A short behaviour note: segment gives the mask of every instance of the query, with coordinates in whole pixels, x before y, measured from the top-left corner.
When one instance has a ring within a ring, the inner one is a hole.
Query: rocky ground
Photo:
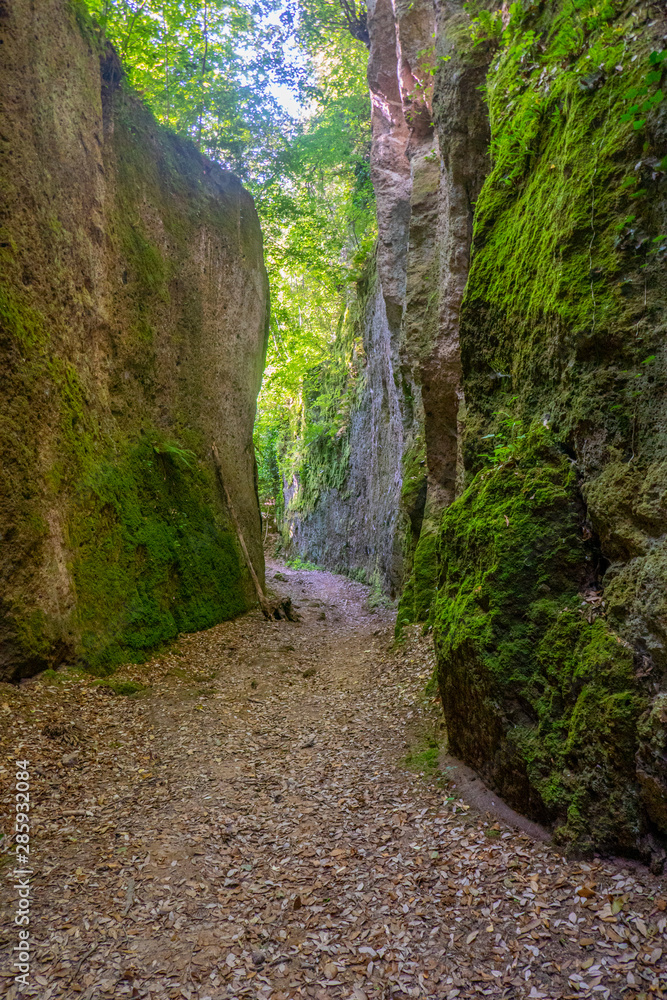
[[[46,674],[19,687],[1,686],[3,827],[9,835],[16,758],[31,760],[32,931],[35,955],[30,988],[17,992],[8,960],[18,929],[10,836],[5,838],[2,931],[4,997],[299,998],[512,997],[550,1000],[583,995],[631,999],[667,997],[665,884],[633,862],[592,860],[568,863],[549,845],[533,841],[464,803],[438,766],[439,707],[424,690],[433,665],[428,641],[415,633],[396,651],[391,647],[393,616],[364,586],[324,572],[270,568],[268,577],[280,591],[292,594],[300,621],[265,623],[258,611],[205,632],[185,637],[150,664],[120,670],[113,678],[116,691],[74,672]]]

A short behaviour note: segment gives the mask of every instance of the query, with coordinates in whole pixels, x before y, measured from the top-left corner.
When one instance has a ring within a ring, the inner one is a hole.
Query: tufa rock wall
[[[368,297],[367,280],[358,287],[357,308],[364,347],[364,368],[347,439],[349,470],[342,485],[322,491],[306,509],[295,505],[303,484],[288,484],[289,553],[347,572],[362,573],[393,596],[401,594],[396,627],[430,618],[435,582],[435,542],[440,511],[454,498],[459,467],[459,408],[462,397],[458,333],[460,305],[468,272],[473,206],[488,166],[488,118],[479,87],[484,81],[488,52],[460,55],[452,37],[465,31],[469,21],[460,3],[435,8],[431,0],[375,0],[369,4],[370,45],[368,79],[372,102],[371,174],[377,203],[378,237],[375,268],[378,295]],[[435,79],[440,81],[439,104],[433,104]],[[438,66],[448,64],[448,76],[435,76]]]
[[[459,411],[460,488],[443,515],[438,542],[438,592],[434,616],[439,677],[451,748],[480,771],[513,805],[553,826],[558,841],[572,850],[624,850],[663,868],[666,834],[665,706],[667,621],[665,540],[667,481],[665,425],[665,266],[667,116],[658,96],[667,37],[665,14],[637,3],[612,2],[602,11],[562,0],[546,9],[525,5],[477,19],[468,34],[479,43],[468,50],[446,24],[439,45],[452,37],[470,70],[484,53],[490,137],[488,172],[474,206],[473,246],[465,294],[460,309],[460,363],[465,407]],[[438,77],[434,102],[442,127],[452,88],[461,86],[447,63]],[[642,90],[640,110],[627,95]]]
[[[433,298],[435,238],[428,224],[433,212],[433,176],[437,190],[437,158],[432,158],[433,132],[424,98],[410,96],[419,81],[412,76],[409,61],[424,29],[423,16],[431,4],[421,3],[405,15],[410,24],[401,50],[392,0],[373,0],[368,11],[370,42],[368,79],[371,96],[371,174],[376,197],[378,232],[376,253],[357,289],[347,322],[353,326],[360,343],[361,374],[345,436],[346,462],[342,483],[322,489],[309,503],[303,505],[304,482],[287,483],[287,552],[372,582],[392,597],[399,595],[408,576],[424,514],[426,483],[422,403],[412,341],[422,339],[420,313],[438,315]],[[405,114],[412,102],[423,125],[418,135]],[[322,457],[312,448],[307,462],[321,465]],[[418,183],[413,183],[413,160],[417,165]]]
[[[258,573],[264,573],[251,434],[265,346],[268,298],[260,229],[252,200],[238,181],[159,126],[124,82],[116,55],[74,5],[61,0],[18,1],[0,6],[1,57],[0,122],[2,206],[0,210],[0,373],[1,387],[0,476],[0,678],[13,679],[73,658],[101,671],[183,631],[206,627],[249,608],[255,596],[213,471],[210,445],[217,443],[225,477]]]
[[[667,837],[667,603],[667,481],[665,313],[667,118],[664,101],[667,23],[660,5],[612,0],[601,9],[592,3],[478,5],[474,18],[459,0],[377,0],[369,5],[369,83],[373,99],[373,177],[378,207],[377,272],[390,336],[366,337],[365,378],[356,402],[362,410],[377,388],[389,344],[397,408],[383,395],[384,464],[369,461],[377,422],[360,419],[349,441],[349,469],[378,470],[374,493],[366,476],[348,496],[350,476],[339,489],[336,546],[316,548],[332,523],[310,514],[309,550],[330,565],[363,522],[367,552],[390,551],[403,586],[396,625],[423,620],[434,627],[439,683],[452,748],[515,806],[554,828],[557,840],[570,850],[621,850],[663,867]],[[378,519],[370,509],[380,495],[385,503]]]
[[[405,388],[401,383],[396,331],[392,332],[381,283],[374,261],[370,261],[364,281],[359,283],[354,308],[349,311],[343,337],[356,346],[359,377],[352,393],[344,434],[326,442],[320,452],[310,447],[304,467],[286,491],[287,553],[372,582],[394,597],[402,586],[404,516],[401,510],[401,464],[405,448],[406,398]],[[333,460],[339,478],[324,475],[313,491],[304,480],[313,468],[330,466]],[[326,372],[320,373],[320,385],[328,384]],[[350,394],[350,386],[344,386],[343,391]]]

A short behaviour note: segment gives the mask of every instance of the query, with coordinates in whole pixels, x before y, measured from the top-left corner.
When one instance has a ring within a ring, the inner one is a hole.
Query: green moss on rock
[[[667,121],[658,93],[664,83],[661,33],[640,4],[615,0],[601,5],[584,0],[559,0],[551,5],[513,4],[510,21],[487,43],[495,48],[487,79],[492,168],[476,204],[471,265],[459,325],[466,415],[462,446],[466,490],[443,517],[439,546],[440,575],[435,625],[442,692],[455,751],[472,763],[518,807],[557,826],[560,838],[573,848],[634,851],[661,866],[660,831],[665,832],[665,818],[657,803],[667,792],[667,769],[660,757],[661,709],[653,707],[667,663],[665,524],[666,315]],[[630,89],[644,87],[654,103],[641,118],[631,112]]]
[[[266,337],[267,295],[260,228],[252,201],[237,179],[200,155],[194,145],[163,130],[123,78],[119,59],[77,1],[55,0],[32,10],[19,3],[2,26],[6,66],[0,109],[7,149],[0,181],[4,197],[0,294],[0,531],[3,543],[0,564],[0,680],[16,679],[70,659],[103,673],[124,659],[142,659],[154,645],[243,612],[255,602],[254,591],[214,475],[210,445],[218,443],[224,476],[260,579],[264,574],[250,435]]]
[[[654,698],[649,710],[641,718],[638,730],[640,745],[637,761],[637,771],[641,788],[642,799],[649,817],[662,832],[667,833],[667,799],[664,794],[665,782],[665,763],[667,759],[667,693],[661,692]]]
[[[77,612],[83,659],[97,669],[115,665],[125,658],[141,658],[146,650],[181,633],[199,630],[243,612],[247,606],[244,591],[237,585],[242,569],[233,530],[224,522],[220,505],[211,504],[216,489],[211,472],[200,464],[190,467],[173,455],[183,449],[158,449],[147,437],[122,454],[97,461],[77,485],[68,539],[74,556],[72,569],[77,595]]]
[[[527,418],[546,415],[564,439],[586,423],[601,424],[628,439],[639,414],[651,405],[645,361],[660,344],[660,321],[653,298],[661,281],[660,244],[664,172],[655,168],[664,140],[626,121],[628,88],[643,85],[653,40],[639,32],[632,3],[608,3],[603,10],[590,3],[578,4],[586,32],[575,31],[572,3],[562,2],[547,13],[522,15],[518,6],[487,81],[494,165],[476,204],[473,257],[462,318],[462,351],[467,403],[490,419],[505,393],[518,394]],[[476,464],[468,441],[465,459],[470,467]]]
[[[426,451],[424,439],[421,435],[405,453],[403,459],[403,475],[400,502],[405,524],[403,547],[405,583],[402,589],[397,612],[395,635],[399,638],[405,625],[428,620],[435,580],[435,527],[425,515],[427,491]]]
[[[31,352],[44,346],[48,339],[48,335],[43,315],[23,300],[19,294],[9,285],[1,284],[0,289],[0,328],[6,336],[11,337],[16,343],[19,348],[25,352]]]
[[[399,601],[395,630],[396,638],[400,636],[405,625],[417,622],[431,622],[436,585],[436,557],[438,533],[434,526],[423,521],[418,542],[412,560],[412,569]]]
[[[573,465],[541,427],[530,433],[513,459],[479,473],[464,493],[443,515],[439,544],[440,579],[434,621],[440,685],[452,751],[472,763],[504,794],[533,817],[557,824],[559,840],[580,849],[618,845],[632,849],[640,829],[637,791],[633,783],[636,725],[645,703],[634,677],[632,651],[601,615],[595,589],[597,552],[591,542]]]

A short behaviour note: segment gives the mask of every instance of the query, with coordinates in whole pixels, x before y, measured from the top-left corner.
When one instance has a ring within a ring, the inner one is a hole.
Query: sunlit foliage
[[[204,153],[228,166],[245,179],[263,175],[279,148],[283,148],[290,135],[289,119],[269,91],[270,80],[290,78],[290,71],[281,53],[286,31],[267,17],[272,3],[244,3],[239,0],[86,0],[89,8],[118,50],[131,83],[143,94],[158,119],[179,133],[189,135]]]

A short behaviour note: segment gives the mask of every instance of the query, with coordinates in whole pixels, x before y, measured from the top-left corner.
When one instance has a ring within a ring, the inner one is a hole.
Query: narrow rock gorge
[[[374,193],[378,235],[372,253],[357,250],[359,266],[329,350],[301,382],[299,420],[282,439],[282,555],[343,572],[397,602],[396,637],[416,623],[433,636],[449,748],[521,812],[552,829],[557,843],[571,851],[623,851],[663,870],[667,832],[666,551],[665,355],[667,116],[662,98],[667,32],[664,9],[636,0],[526,2],[496,9],[489,3],[373,0],[351,33],[367,46],[370,125],[367,169]],[[268,331],[268,295],[260,227],[252,199],[239,181],[158,122],[129,85],[115,51],[78,3],[21,1],[0,6],[3,37],[2,144],[2,534],[1,677],[13,680],[65,662],[103,673],[185,632],[200,630],[249,609],[255,596],[233,523],[236,516],[261,582],[263,557],[252,429]],[[222,458],[218,479],[211,449]]]
[[[364,355],[349,426],[347,475],[303,511],[291,513],[289,552],[378,581],[391,596],[401,594],[396,632],[415,620],[433,629],[450,748],[524,813],[552,827],[559,842],[571,849],[624,850],[663,868],[667,830],[666,551],[667,500],[665,358],[667,114],[661,100],[667,24],[661,5],[633,2],[494,5],[376,0],[368,5],[369,84],[373,102],[372,176],[377,198],[378,240],[371,297],[363,283],[357,316]],[[343,559],[340,536],[353,539]]]
[[[79,5],[61,0],[0,3],[2,41],[0,261],[1,503],[0,679],[15,679],[63,662],[76,662],[101,672],[183,632],[204,628],[246,610],[256,598],[212,464],[211,447],[218,446],[223,476],[258,574],[264,576],[252,430],[263,364],[268,314],[268,295],[260,227],[252,199],[236,178],[159,125],[126,81],[118,57]]]
[[[661,999],[667,997],[667,311],[667,9],[646,0],[229,0],[0,0],[0,870],[0,943],[7,948],[0,979],[6,999],[419,1000]]]

